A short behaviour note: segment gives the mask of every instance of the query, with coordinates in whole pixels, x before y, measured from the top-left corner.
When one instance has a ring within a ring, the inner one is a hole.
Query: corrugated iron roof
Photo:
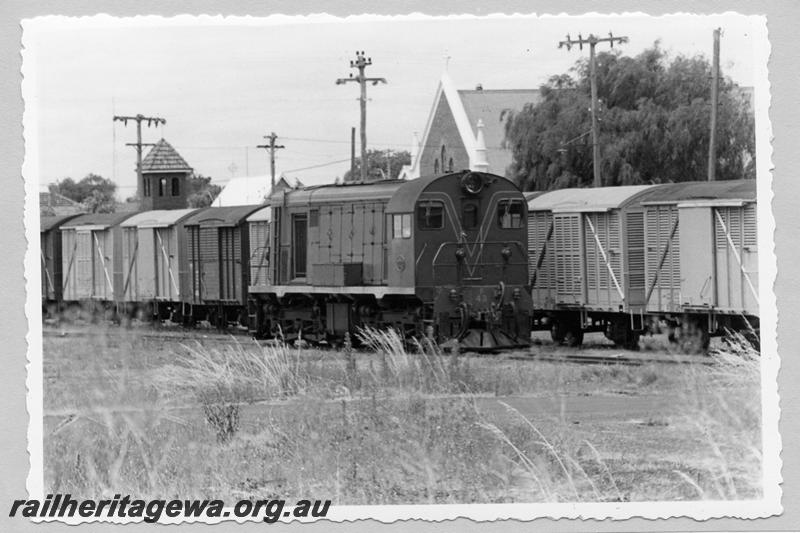
[[[150,151],[142,161],[142,173],[171,172],[191,172],[192,168],[188,164],[168,142],[162,138]]]
[[[235,226],[244,221],[248,216],[264,206],[262,205],[247,205],[245,206],[213,207],[205,209],[198,213],[192,215],[184,221],[184,225],[189,226],[193,225],[226,227]]]
[[[56,228],[64,223],[69,220],[80,215],[78,214],[68,214],[70,215],[50,216],[44,216],[40,218],[40,232],[45,232]]]
[[[655,186],[651,185],[643,185],[639,186],[627,186],[592,188],[578,188],[562,189],[545,193],[528,202],[529,211],[543,210],[557,212],[607,211],[618,208],[631,201],[641,194]]]
[[[197,209],[192,209],[164,210],[154,210],[139,213],[123,222],[122,227],[139,227],[144,228],[167,227],[175,224],[197,211]]]
[[[134,215],[136,213],[91,213],[79,216],[63,224],[61,228],[77,228],[83,226],[97,226],[103,228],[111,227],[116,225]]]

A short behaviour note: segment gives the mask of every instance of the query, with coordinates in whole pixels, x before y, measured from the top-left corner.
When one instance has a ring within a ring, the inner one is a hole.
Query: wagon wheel
[[[551,338],[555,343],[560,344],[564,342],[566,335],[566,330],[561,322],[555,320],[550,327]]]
[[[674,343],[681,353],[689,354],[693,355],[705,353],[709,347],[710,341],[710,337],[708,331],[694,320],[689,320],[684,322],[679,326],[671,330],[669,336],[670,342]]]
[[[564,339],[564,345],[571,347],[578,347],[583,343],[584,333],[582,329],[579,324],[575,323],[570,325],[567,329]]]

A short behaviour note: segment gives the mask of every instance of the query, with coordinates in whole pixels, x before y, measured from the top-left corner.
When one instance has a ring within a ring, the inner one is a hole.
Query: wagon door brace
[[[73,248],[68,265],[68,267],[64,277],[66,278],[63,284],[62,291],[65,291],[69,283],[71,270],[73,265],[77,248],[77,232],[75,232]]]
[[[135,244],[134,249],[130,263],[125,281],[123,292],[123,297],[126,297],[128,292],[129,287],[132,274],[132,270],[137,257],[138,251],[138,230],[135,234]]]
[[[42,251],[40,251],[40,255],[42,263],[46,277],[47,283],[47,292],[51,289],[55,290],[55,288],[51,278],[49,270],[47,267],[46,261],[44,255]]]
[[[176,294],[176,297],[180,297],[180,292],[174,277],[169,258],[168,254],[167,254],[163,244],[163,241],[157,228],[156,227],[155,231],[163,257],[166,262],[169,276]]]
[[[745,269],[744,265],[726,225],[718,210],[714,209],[715,215],[721,226],[733,253],[740,267],[740,269],[758,305],[760,305],[759,296],[753,284],[749,274]]]
[[[585,219],[588,223],[594,238],[598,246],[600,252],[613,281],[617,291],[623,301],[626,299],[623,292],[614,273],[604,249],[592,223],[591,218],[587,216]]]
[[[677,230],[679,221],[677,217],[673,225],[664,250],[659,261],[658,267],[655,272],[653,280],[650,285],[645,300],[645,306],[649,303],[650,298],[658,281],[659,273],[661,271],[667,255],[671,248],[672,241]]]
[[[107,270],[105,260],[101,251],[99,241],[94,231],[92,235],[97,248],[98,254],[100,258],[101,264],[103,268],[106,280],[111,291],[112,297],[114,293],[113,287],[113,283],[112,283]]]
[[[534,287],[537,280],[539,270],[543,262],[546,252],[547,248],[547,244],[552,237],[554,230],[554,220],[551,220],[545,240],[539,254],[534,272],[531,281],[531,287]]]

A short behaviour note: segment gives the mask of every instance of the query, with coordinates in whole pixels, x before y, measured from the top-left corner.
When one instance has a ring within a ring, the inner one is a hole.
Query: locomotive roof
[[[383,180],[366,183],[352,182],[341,184],[332,184],[289,190],[285,192],[283,196],[279,193],[271,197],[271,204],[276,205],[307,205],[319,203],[336,202],[351,200],[387,200],[392,197],[397,190],[408,182],[402,180]]]
[[[654,187],[638,200],[643,204],[667,204],[683,202],[706,201],[718,202],[731,201],[756,201],[756,180],[750,180],[734,180],[707,182],[709,181],[687,182],[668,184]]]
[[[68,215],[48,216],[44,216],[40,218],[40,232],[45,232],[56,228],[61,225],[68,220],[79,216],[79,214],[70,214]]]
[[[122,227],[128,227],[152,228],[161,227],[167,227],[175,224],[198,210],[193,208],[188,209],[168,210],[154,210],[139,213],[123,222]]]
[[[264,206],[264,204],[254,205],[223,207],[213,207],[201,210],[201,211],[192,215],[184,221],[185,226],[196,225],[205,226],[224,227],[237,226],[246,219],[246,217]]]
[[[528,202],[529,211],[545,210],[556,212],[602,212],[620,208],[655,186],[649,185],[641,185],[639,186],[625,186],[590,188],[578,188],[562,189],[548,192],[534,198]]]
[[[427,187],[435,181],[450,176],[461,176],[471,171],[461,171],[442,175],[437,175],[422,177],[405,182],[390,199],[385,211],[387,213],[405,213],[412,212],[420,195],[425,191]],[[511,182],[505,178],[499,177],[490,173],[476,172],[477,174],[481,174],[496,178],[501,181]]]
[[[100,230],[120,224],[123,221],[137,214],[133,212],[125,212],[123,213],[92,213],[79,216],[63,224],[61,228],[74,228],[91,226],[91,230]]]

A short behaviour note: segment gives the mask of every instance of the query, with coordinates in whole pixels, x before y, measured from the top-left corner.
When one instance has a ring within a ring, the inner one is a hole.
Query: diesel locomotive
[[[532,305],[527,287],[527,202],[511,181],[486,173],[468,171],[407,181],[392,180],[315,187],[282,191],[271,197],[271,234],[259,233],[253,247],[268,241],[270,249],[255,253],[261,265],[269,265],[253,273],[248,312],[257,334],[304,338],[313,341],[337,339],[359,327],[394,328],[405,337],[433,337],[440,342],[455,341],[468,348],[489,349],[528,345],[530,337],[529,323]]]

